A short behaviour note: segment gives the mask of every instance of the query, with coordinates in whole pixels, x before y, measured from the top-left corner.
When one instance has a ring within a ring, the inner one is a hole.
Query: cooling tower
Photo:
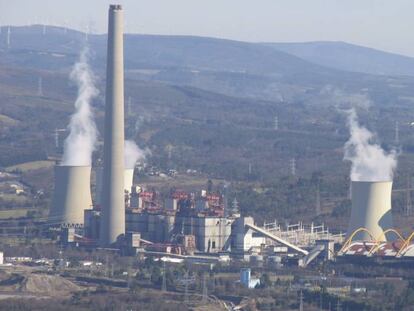
[[[393,227],[391,208],[392,181],[375,182],[361,181],[352,181],[351,188],[352,205],[351,216],[348,231],[348,237],[356,230],[360,228],[366,228],[372,234],[375,239],[386,240],[383,233],[386,230]],[[356,240],[372,240],[367,232],[360,232],[353,238]]]
[[[55,166],[55,186],[52,205],[49,215],[49,224],[61,224],[70,226],[79,225],[83,225],[84,221],[84,210],[92,208],[92,203],[90,187],[90,182],[91,166]]]
[[[133,183],[134,169],[127,169],[127,167],[124,171],[124,190],[129,192],[130,193],[131,193],[131,189],[133,185]]]
[[[104,164],[102,201],[100,240],[102,246],[109,246],[116,242],[119,237],[124,236],[125,232],[125,214],[124,191],[124,100],[123,35],[123,11],[121,5],[110,5],[109,9],[108,28],[107,59],[106,88],[105,122],[104,145]]]
[[[103,181],[103,168],[98,166],[95,170],[96,177],[95,194],[95,202],[99,207],[101,204],[102,195]],[[125,169],[124,172],[124,191],[129,191],[127,192],[131,193],[131,189],[133,185],[133,183],[134,169]]]
[[[99,166],[95,168],[95,193],[94,202],[97,206],[101,207],[102,194],[103,184],[103,167]]]

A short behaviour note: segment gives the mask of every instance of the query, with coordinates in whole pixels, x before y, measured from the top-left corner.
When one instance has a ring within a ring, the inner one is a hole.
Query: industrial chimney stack
[[[123,11],[121,5],[110,5],[109,9],[108,28],[107,59],[106,92],[105,121],[104,146],[104,163],[101,219],[100,240],[102,246],[110,246],[116,242],[118,238],[125,234],[125,214],[124,191],[124,84],[123,51]]]

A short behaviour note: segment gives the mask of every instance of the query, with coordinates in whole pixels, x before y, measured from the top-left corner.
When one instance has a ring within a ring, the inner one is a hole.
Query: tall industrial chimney
[[[384,231],[393,227],[391,208],[392,181],[368,182],[370,181],[352,181],[351,188],[352,205],[351,216],[348,231],[348,237],[356,230],[360,228],[366,228],[372,234],[374,239],[378,239],[382,241],[386,241],[386,237],[384,235]],[[353,238],[356,240],[371,240],[369,234],[363,231],[362,231]]]
[[[106,90],[105,123],[104,148],[104,179],[103,184],[100,241],[102,246],[109,246],[116,242],[118,238],[125,234],[125,214],[124,191],[124,100],[123,35],[123,11],[121,5],[110,5],[109,9],[108,28],[107,63]]]
[[[71,166],[57,165],[55,168],[55,186],[51,209],[49,215],[49,223],[52,225],[77,226],[84,224],[84,211],[92,208],[92,203],[90,187],[90,182],[91,166]]]

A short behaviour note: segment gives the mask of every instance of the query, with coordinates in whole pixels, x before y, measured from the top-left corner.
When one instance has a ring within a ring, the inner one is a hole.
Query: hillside
[[[394,144],[395,121],[400,122],[399,135],[403,147],[395,182],[396,188],[405,185],[407,173],[414,169],[414,144],[411,139],[414,116],[414,78],[352,73],[316,65],[272,48],[255,44],[208,38],[135,35],[125,35],[125,60],[126,74],[125,89],[126,107],[126,136],[137,141],[141,147],[148,147],[152,152],[147,164],[163,171],[173,168],[183,173],[190,169],[199,171],[198,179],[229,180],[234,186],[233,192],[240,198],[242,210],[257,216],[259,220],[268,217],[314,217],[313,208],[317,181],[321,178],[322,208],[328,217],[338,205],[340,218],[346,214],[349,164],[344,162],[342,146],[349,137],[343,110],[352,107],[357,107],[362,122],[377,133],[380,141],[385,148],[391,148]],[[78,92],[69,79],[69,72],[85,42],[84,35],[74,31],[48,27],[45,35],[39,26],[12,28],[11,46],[7,49],[3,31],[0,38],[0,166],[8,166],[29,161],[43,160],[61,154],[63,141],[68,132],[59,131],[59,148],[55,146],[55,129],[65,130]],[[92,103],[98,129],[102,134],[105,78],[105,35],[93,35],[88,38],[93,68],[97,76],[97,84],[100,94]],[[46,169],[24,177],[34,186],[46,190],[46,197],[51,193],[51,169]],[[94,161],[101,157],[100,143],[94,155]],[[401,210],[404,201],[397,197],[396,208]],[[296,177],[292,176],[292,159],[296,163]],[[38,81],[42,78],[42,94],[38,94]],[[274,129],[276,117],[279,128]],[[343,217],[332,221],[340,223]]]
[[[345,71],[356,72],[379,75],[405,75],[414,76],[414,58],[382,51],[374,49],[342,42],[307,42],[305,43],[265,43],[264,46],[272,47],[279,51],[282,51],[298,57],[304,60],[327,67]]]
[[[352,73],[342,72],[305,61],[295,56],[258,44],[219,39],[185,36],[163,36],[127,34],[125,38],[125,64],[127,76],[134,79],[163,81],[177,85],[188,85],[232,96],[256,98],[271,100],[291,99],[311,88],[319,88],[327,84],[350,84],[358,78],[363,78]],[[93,65],[99,74],[104,74],[106,49],[106,35],[89,35],[87,42],[85,35],[75,31],[48,26],[45,35],[41,26],[11,27],[10,47],[6,45],[6,30],[0,34],[0,62],[10,66],[67,72],[75,61],[80,50],[87,45],[90,47]]]

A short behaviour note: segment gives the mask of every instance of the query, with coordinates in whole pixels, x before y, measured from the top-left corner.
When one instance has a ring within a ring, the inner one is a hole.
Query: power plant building
[[[231,230],[234,219],[219,217],[213,217],[181,216],[161,214],[139,213],[128,212],[126,216],[126,221],[127,231],[139,232],[144,239],[152,241],[156,243],[162,243],[173,240],[177,235],[186,236],[191,235],[196,237],[196,248],[200,251],[210,253],[216,253],[225,250],[229,250],[231,245]]]

